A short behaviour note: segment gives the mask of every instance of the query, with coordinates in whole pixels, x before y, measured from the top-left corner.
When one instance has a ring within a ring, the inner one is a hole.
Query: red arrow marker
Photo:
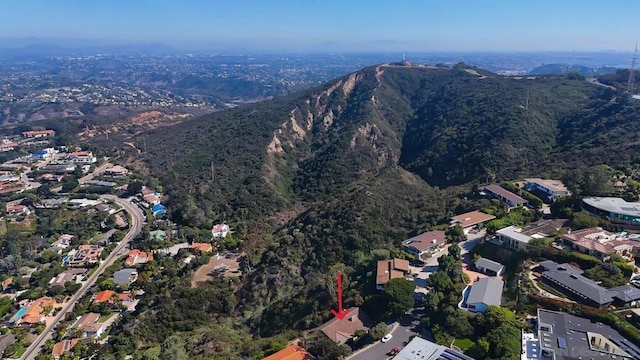
[[[338,309],[337,313],[334,309],[331,309],[332,314],[337,318],[340,320],[344,319],[344,317],[348,314],[348,310],[342,308],[342,291],[341,278],[341,274],[337,272],[337,282],[338,286],[337,289],[338,305]]]

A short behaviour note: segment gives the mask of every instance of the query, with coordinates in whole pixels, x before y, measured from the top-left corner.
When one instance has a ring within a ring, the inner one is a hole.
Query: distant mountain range
[[[587,76],[593,76],[614,73],[620,68],[610,67],[593,67],[581,65],[574,65],[557,63],[555,64],[547,64],[539,66],[529,71],[527,75],[558,75],[572,73],[578,73]]]

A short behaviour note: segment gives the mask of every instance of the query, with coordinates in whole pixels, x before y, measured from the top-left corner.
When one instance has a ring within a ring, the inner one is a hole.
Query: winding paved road
[[[118,253],[126,247],[128,243],[136,237],[141,231],[144,218],[143,211],[128,200],[119,198],[113,195],[102,195],[101,199],[113,201],[126,210],[130,216],[130,228],[127,234],[105,260],[101,262],[96,271],[85,281],[83,285],[71,298],[65,307],[57,314],[53,320],[28,348],[19,360],[33,360],[40,352],[42,347],[47,340],[51,338],[51,335],[57,325],[66,314],[73,309],[75,303],[86,294],[87,290],[95,283],[97,279],[105,270],[109,266],[118,258]]]

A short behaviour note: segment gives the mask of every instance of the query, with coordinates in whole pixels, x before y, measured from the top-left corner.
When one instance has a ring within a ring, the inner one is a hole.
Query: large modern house
[[[523,188],[528,191],[539,197],[544,201],[551,202],[555,201],[558,197],[569,196],[571,193],[566,187],[560,180],[554,180],[535,178],[528,178],[524,180],[524,184]]]
[[[444,246],[446,242],[446,235],[444,231],[429,231],[403,241],[403,245],[406,251],[422,260],[424,256],[428,257],[434,254]]]
[[[604,218],[614,223],[634,225],[640,225],[640,202],[628,202],[621,198],[611,197],[587,197],[582,200],[581,206],[583,210],[593,215]]]
[[[542,309],[538,309],[537,326],[535,337],[536,342],[535,351],[527,350],[526,359],[547,359],[562,360],[585,359],[640,359],[640,349],[612,328],[599,322],[595,322],[590,320],[565,313]]]
[[[542,274],[541,279],[553,287],[564,293],[569,297],[581,303],[598,308],[605,308],[613,303],[619,306],[634,304],[640,299],[640,291],[630,286],[622,286],[610,289],[607,289],[599,285],[592,280],[583,276],[583,271],[575,266],[568,264],[559,264],[550,260],[539,262],[539,265],[545,270]]]
[[[480,189],[485,193],[487,197],[494,198],[499,200],[511,207],[522,206],[527,205],[528,201],[513,192],[509,191],[498,185],[488,185]]]

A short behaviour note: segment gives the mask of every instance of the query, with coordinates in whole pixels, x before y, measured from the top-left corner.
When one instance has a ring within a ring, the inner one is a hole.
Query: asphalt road
[[[72,296],[70,300],[64,308],[58,312],[54,319],[27,349],[20,360],[33,360],[39,353],[43,345],[51,336],[56,326],[73,307],[78,300],[85,295],[88,289],[95,283],[97,279],[105,270],[109,266],[118,258],[118,253],[127,246],[127,244],[139,234],[142,228],[144,216],[142,212],[138,207],[127,200],[119,198],[113,195],[102,195],[101,199],[112,200],[124,208],[129,214],[131,218],[129,231],[117,246],[99,266],[97,270],[86,280],[81,288]]]
[[[385,343],[379,341],[365,350],[349,357],[348,360],[386,360],[390,357],[387,354],[395,347],[403,348],[409,341],[410,336],[415,333],[418,333],[419,320],[416,314],[417,310],[413,310],[413,312],[401,319],[398,326],[391,334],[393,335],[392,339]]]

